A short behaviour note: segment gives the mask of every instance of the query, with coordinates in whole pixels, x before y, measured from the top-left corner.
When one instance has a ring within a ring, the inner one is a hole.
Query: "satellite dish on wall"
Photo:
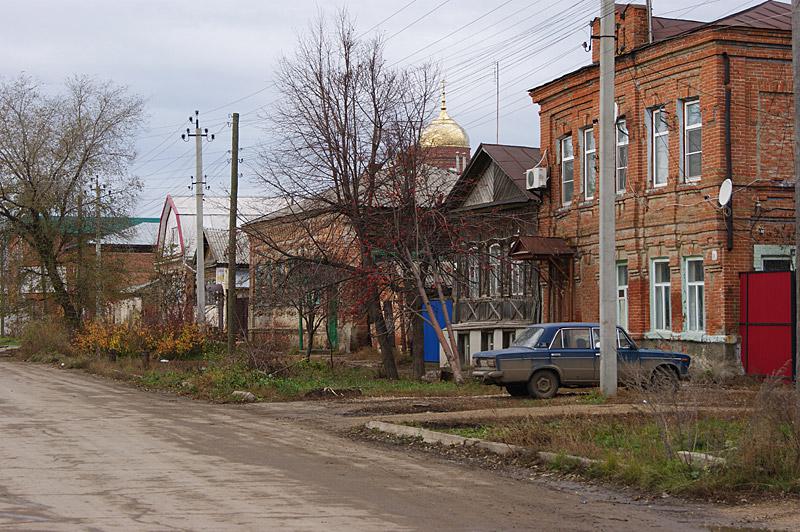
[[[718,199],[720,206],[724,207],[730,202],[732,194],[733,188],[731,179],[728,178],[723,181],[720,187]]]

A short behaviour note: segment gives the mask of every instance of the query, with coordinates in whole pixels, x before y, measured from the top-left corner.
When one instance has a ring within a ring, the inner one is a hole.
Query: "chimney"
[[[629,52],[648,43],[648,22],[647,9],[646,5],[630,4],[616,4],[616,17],[617,55]],[[592,20],[592,61],[596,64],[599,60],[599,42],[597,38],[600,33],[600,18]]]

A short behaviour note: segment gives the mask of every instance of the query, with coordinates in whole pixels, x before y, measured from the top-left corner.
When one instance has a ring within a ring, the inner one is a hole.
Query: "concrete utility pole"
[[[227,343],[228,355],[233,354],[235,346],[236,329],[235,316],[236,290],[236,280],[237,262],[236,258],[237,238],[237,222],[238,179],[239,145],[239,113],[232,113],[231,171],[229,226],[228,258],[227,298],[226,305],[227,329]]]
[[[195,132],[191,133],[188,127],[186,133],[181,135],[182,139],[188,142],[190,137],[194,137],[196,146],[196,174],[194,184],[195,188],[196,212],[196,323],[202,326],[205,322],[205,282],[204,259],[205,255],[204,246],[203,192],[205,184],[202,161],[202,138],[208,136],[210,140],[214,140],[214,134],[209,136],[208,129],[201,130],[199,123],[199,111],[195,110],[195,117],[190,117],[189,121],[195,125]]]
[[[601,0],[600,49],[599,75],[600,79],[600,123],[599,161],[600,167],[599,177],[600,231],[599,239],[600,249],[600,380],[602,393],[607,396],[615,395],[617,390],[617,345],[616,332],[617,314],[615,242],[615,119],[614,115],[615,51],[615,7],[614,0]]]
[[[800,103],[797,96],[800,88],[800,0],[792,0],[792,41],[793,63],[793,90],[795,102],[794,111],[794,133],[795,195],[795,300],[800,303],[800,263],[800,227],[800,183],[797,179],[800,175],[800,129]],[[800,391],[800,305],[796,305],[796,319],[795,372],[795,384],[798,391]]]

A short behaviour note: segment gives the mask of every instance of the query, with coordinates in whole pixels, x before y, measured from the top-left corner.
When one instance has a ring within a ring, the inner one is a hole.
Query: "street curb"
[[[378,421],[371,421],[366,424],[367,428],[399,436],[420,438],[427,443],[438,443],[443,445],[473,447],[484,449],[498,455],[524,454],[531,453],[530,449],[520,446],[488,441],[476,438],[468,438],[452,434],[443,433],[422,428],[395,424]]]
[[[600,461],[582,457],[543,451],[535,452],[526,447],[474,438],[470,438],[410,426],[393,424],[380,421],[371,421],[366,424],[366,428],[398,436],[420,438],[427,443],[455,446],[473,447],[483,449],[498,455],[505,456],[516,454],[534,454],[542,461],[548,463],[564,460],[578,462],[583,468],[599,463]]]

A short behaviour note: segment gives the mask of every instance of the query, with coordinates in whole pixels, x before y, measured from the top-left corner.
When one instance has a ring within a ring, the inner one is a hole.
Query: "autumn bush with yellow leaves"
[[[72,344],[76,353],[88,355],[101,354],[124,357],[148,355],[152,358],[175,360],[195,358],[201,355],[209,340],[208,334],[195,324],[183,324],[172,326],[155,327],[136,324],[117,324],[102,322],[87,322],[75,335]]]

